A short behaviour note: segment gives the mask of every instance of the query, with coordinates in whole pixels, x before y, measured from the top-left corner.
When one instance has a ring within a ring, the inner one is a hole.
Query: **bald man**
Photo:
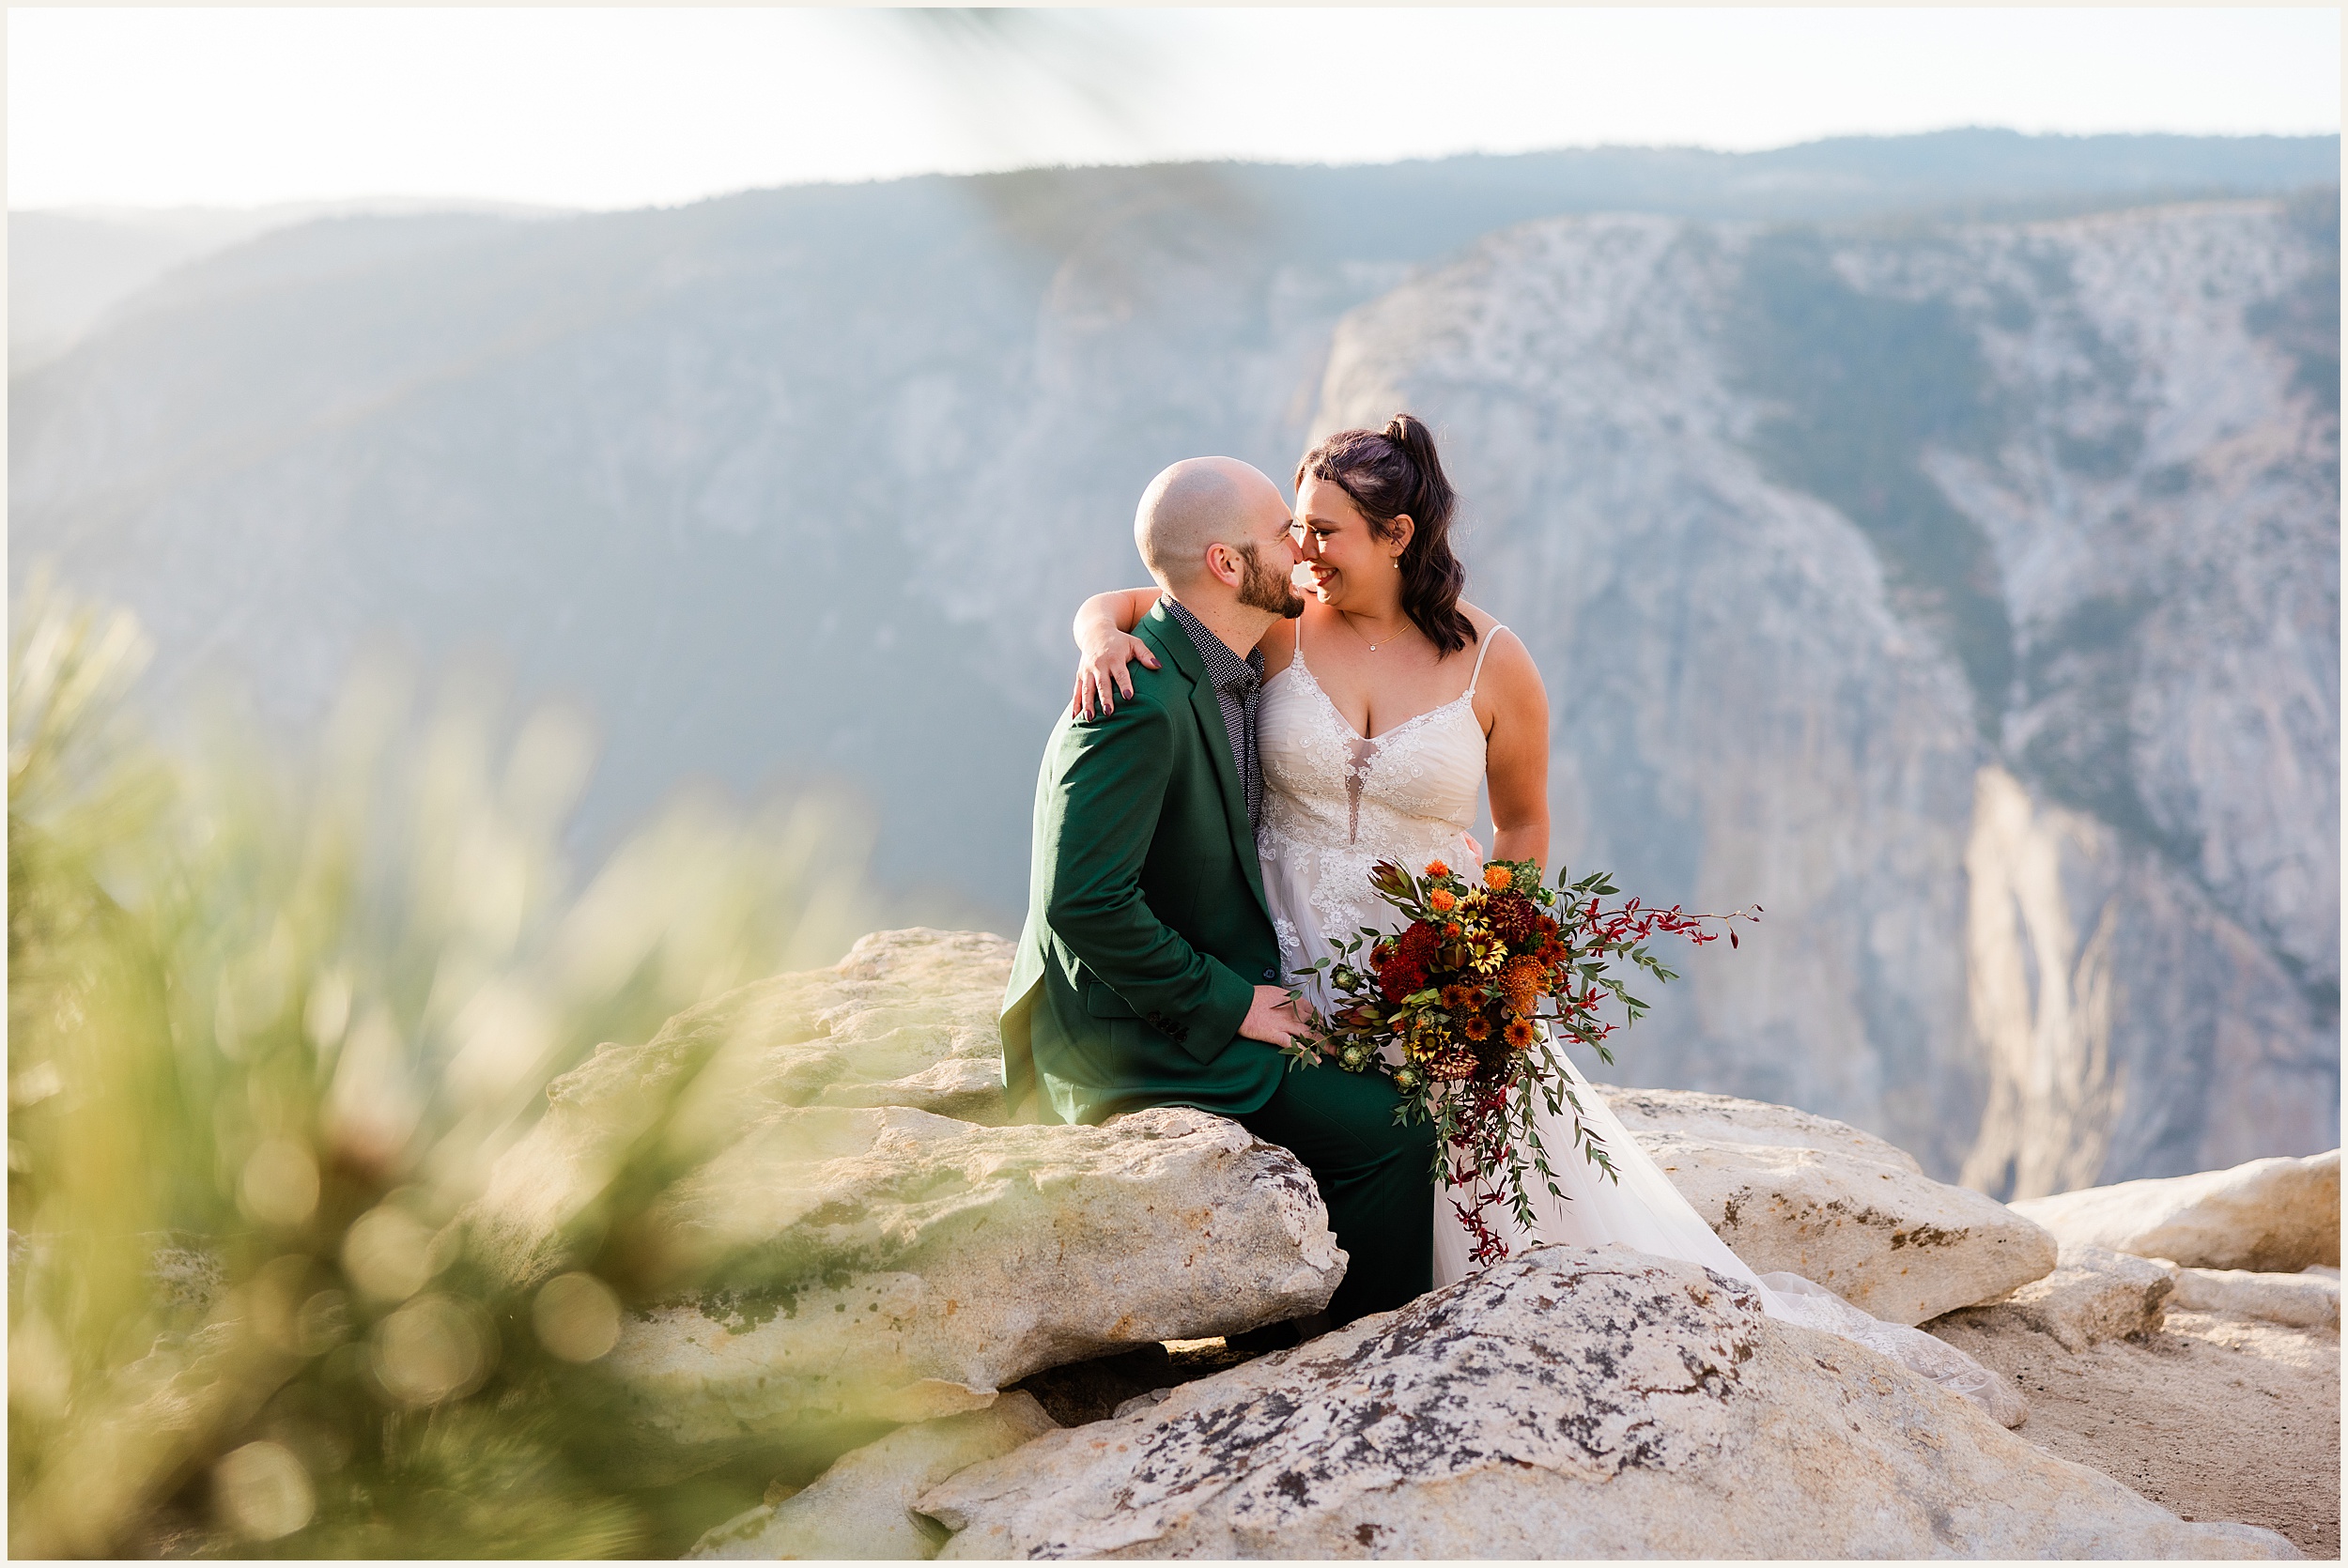
[[[1151,481],[1135,513],[1135,541],[1162,593],[1135,630],[1157,662],[1133,665],[1134,695],[1091,720],[1063,714],[1045,748],[1036,798],[1029,909],[1001,1013],[1005,1089],[1015,1109],[1049,1122],[1091,1123],[1146,1105],[1190,1105],[1237,1119],[1260,1137],[1291,1149],[1313,1173],[1350,1267],[1328,1310],[1336,1323],[1403,1304],[1431,1285],[1433,1131],[1394,1125],[1398,1098],[1385,1078],[1324,1066],[1294,1070],[1278,1049],[1305,1027],[1290,1004],[1254,842],[1262,801],[1255,721],[1263,662],[1255,646],[1275,621],[1303,612],[1289,577],[1299,559],[1280,489],[1258,469],[1234,459],[1210,456],[1174,464]]]

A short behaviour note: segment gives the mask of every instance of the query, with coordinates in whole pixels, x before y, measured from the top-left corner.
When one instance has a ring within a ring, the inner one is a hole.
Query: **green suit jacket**
[[[1275,982],[1281,960],[1264,898],[1245,799],[1219,705],[1195,644],[1160,603],[1135,631],[1160,656],[1158,671],[1133,665],[1134,697],[1093,722],[1060,717],[1045,748],[1035,802],[1029,908],[1001,1013],[1006,1096],[1015,1110],[1046,1121],[1090,1123],[1138,1105],[1184,1104],[1236,1117],[1260,1108],[1275,1090],[1287,1063],[1274,1047],[1237,1037],[1257,985]]]

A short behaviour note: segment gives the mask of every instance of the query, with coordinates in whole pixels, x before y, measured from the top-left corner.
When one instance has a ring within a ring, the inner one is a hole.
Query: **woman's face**
[[[1309,581],[1303,583],[1322,602],[1338,607],[1393,589],[1398,579],[1395,561],[1409,539],[1410,519],[1398,517],[1396,533],[1381,539],[1345,490],[1332,481],[1307,476],[1298,492],[1295,513],[1299,546]]]

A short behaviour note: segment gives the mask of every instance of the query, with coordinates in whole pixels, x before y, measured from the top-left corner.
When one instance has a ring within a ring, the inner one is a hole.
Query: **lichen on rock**
[[[1118,1419],[1051,1435],[956,1474],[916,1505],[957,1532],[940,1557],[1514,1558],[1645,1556],[1873,1557],[1981,1556],[2294,1557],[2287,1541],[2249,1526],[2188,1524],[2097,1472],[2050,1457],[1952,1395],[1847,1341],[1767,1320],[1751,1292],[1696,1268],[1617,1249],[1540,1248],[1348,1330],[1179,1389]]]

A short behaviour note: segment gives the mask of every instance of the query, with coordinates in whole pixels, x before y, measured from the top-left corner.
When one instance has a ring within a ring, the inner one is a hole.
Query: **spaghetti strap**
[[[1496,625],[1482,638],[1477,659],[1471,674],[1471,682],[1462,698],[1474,698],[1485,656],[1489,653],[1493,638],[1501,633],[1509,630],[1504,625]]]

